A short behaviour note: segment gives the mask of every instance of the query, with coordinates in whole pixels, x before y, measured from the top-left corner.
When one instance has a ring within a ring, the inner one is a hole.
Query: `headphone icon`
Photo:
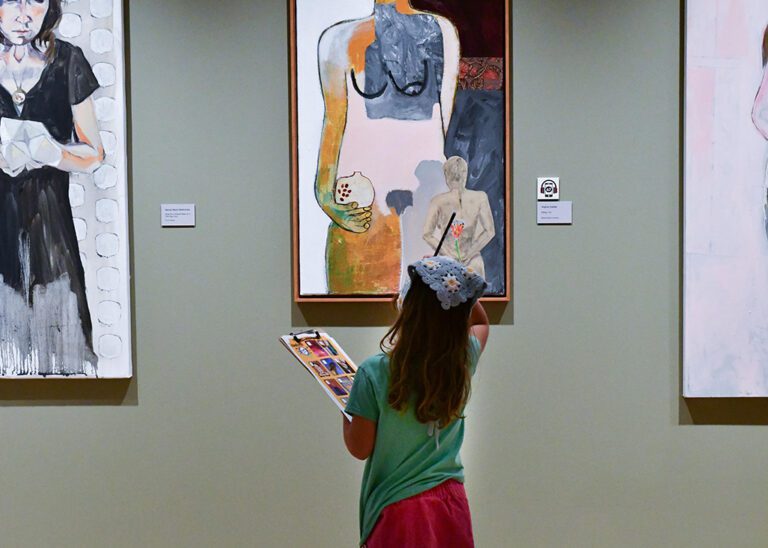
[[[546,198],[550,198],[554,196],[554,194],[558,192],[558,188],[556,182],[552,179],[547,179],[541,182],[540,191]]]

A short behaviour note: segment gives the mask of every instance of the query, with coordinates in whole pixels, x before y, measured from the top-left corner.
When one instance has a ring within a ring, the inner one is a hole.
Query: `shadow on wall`
[[[350,327],[366,327],[389,326],[395,321],[397,313],[392,303],[297,303],[291,301],[291,325],[297,328],[318,327],[324,326],[335,327],[339,326]],[[513,320],[505,318],[505,311],[512,308],[506,302],[490,302],[484,304],[492,325],[506,324],[511,325]]]
[[[0,407],[19,406],[51,406],[74,405],[92,406],[103,405],[108,406],[131,405],[138,405],[138,393],[135,375],[133,379],[5,379],[0,382]]]
[[[684,398],[680,397],[679,421],[680,425],[768,425],[768,398]]]

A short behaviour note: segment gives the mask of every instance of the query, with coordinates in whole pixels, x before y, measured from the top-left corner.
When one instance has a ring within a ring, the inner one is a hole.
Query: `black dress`
[[[6,352],[0,355],[0,361],[14,361],[14,357],[6,350],[14,344],[18,348],[15,361],[22,362],[25,355],[34,355],[39,365],[30,372],[18,363],[0,363],[0,374],[80,374],[89,363],[95,370],[96,358],[93,352],[92,325],[86,298],[84,276],[69,198],[69,173],[47,166],[29,171],[25,170],[14,178],[0,170],[0,289],[11,289],[22,298],[31,312],[36,308],[36,299],[47,301],[45,306],[58,311],[61,307],[50,302],[53,291],[46,292],[49,284],[68,282],[69,291],[76,301],[77,339],[81,332],[85,348],[74,358],[62,349],[67,343],[56,343],[51,337],[73,332],[65,313],[41,325],[38,312],[30,330],[13,324],[11,316],[15,316],[18,325],[19,310],[10,310],[12,299],[0,300],[0,323],[5,320],[0,337],[14,339],[4,341]],[[81,49],[69,43],[56,40],[54,57],[45,67],[37,84],[28,92],[20,115],[16,110],[9,92],[0,85],[0,117],[42,122],[55,140],[61,143],[77,142],[71,107],[89,98],[98,87],[98,82]],[[52,333],[34,333],[35,329],[46,329]],[[53,359],[43,353],[57,355]]]

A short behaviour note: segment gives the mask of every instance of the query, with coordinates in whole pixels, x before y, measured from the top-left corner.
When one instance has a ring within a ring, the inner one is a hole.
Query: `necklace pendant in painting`
[[[15,105],[19,107],[23,105],[26,100],[26,94],[23,89],[19,88],[12,95],[12,99]]]

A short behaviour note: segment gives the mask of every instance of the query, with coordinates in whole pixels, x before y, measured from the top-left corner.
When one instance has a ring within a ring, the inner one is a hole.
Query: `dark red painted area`
[[[461,46],[461,56],[466,57],[503,57],[505,53],[505,0],[412,0],[412,6],[417,9],[431,12],[447,17],[458,29]]]
[[[479,90],[502,91],[504,82],[504,63],[502,58],[484,57],[464,57],[460,63],[458,88],[465,90]]]

